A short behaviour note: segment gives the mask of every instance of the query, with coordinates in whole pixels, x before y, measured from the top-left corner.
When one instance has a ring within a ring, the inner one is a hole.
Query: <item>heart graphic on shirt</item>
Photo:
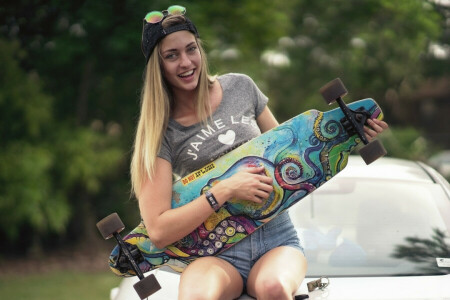
[[[235,133],[233,130],[228,130],[225,134],[221,134],[218,136],[218,140],[222,143],[228,145],[232,145],[234,142],[236,134]]]

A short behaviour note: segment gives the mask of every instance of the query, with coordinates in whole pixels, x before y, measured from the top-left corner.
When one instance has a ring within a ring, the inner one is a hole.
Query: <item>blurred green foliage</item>
[[[121,278],[116,276],[111,276],[110,270],[92,272],[73,270],[61,270],[63,271],[46,272],[38,274],[14,274],[0,277],[0,291],[2,298],[20,300],[46,300],[50,299],[69,300],[75,300],[79,299],[88,300],[109,299],[110,289],[120,283]]]
[[[434,147],[424,136],[419,130],[412,127],[394,127],[384,133],[379,137],[388,151],[388,155],[393,157],[416,160],[426,161],[436,149]]]
[[[136,202],[129,198],[129,160],[139,108],[139,98],[144,60],[140,48],[142,19],[147,11],[164,9],[173,3],[169,1],[142,1],[134,0],[94,1],[19,0],[0,6],[0,182],[0,237],[8,242],[0,245],[0,253],[20,253],[43,247],[55,247],[75,241],[99,239],[94,222],[111,212],[118,211],[128,226],[135,226],[139,217]],[[341,77],[349,90],[348,101],[371,96],[380,103],[392,128],[383,138],[392,156],[423,159],[440,147],[428,141],[427,136],[439,129],[438,140],[448,139],[449,125],[421,127],[420,105],[413,97],[425,81],[449,78],[448,23],[449,8],[427,0],[337,0],[323,1],[303,0],[275,1],[271,0],[177,1],[187,7],[187,14],[196,24],[209,55],[211,70],[215,73],[240,72],[249,74],[271,99],[270,105],[281,122],[311,108],[328,109],[321,99],[317,89],[334,77]],[[432,113],[437,101],[448,101],[445,90],[427,97]],[[432,47],[439,48],[441,56],[429,52]],[[427,120],[442,120],[428,115]]]
[[[101,189],[101,178],[118,167],[118,163],[123,157],[123,152],[117,145],[117,137],[95,131],[90,128],[73,126],[62,120],[57,120],[53,110],[54,99],[43,91],[43,83],[37,71],[25,71],[20,67],[18,56],[24,53],[17,41],[9,41],[2,39],[0,43],[0,63],[3,67],[0,83],[0,128],[2,143],[0,150],[0,223],[3,234],[12,241],[19,239],[21,231],[25,228],[31,234],[44,235],[50,232],[64,233],[77,199],[71,199],[70,194],[75,187],[83,189],[87,194],[94,195]]]
[[[382,1],[334,0],[325,5],[322,1],[305,0],[297,2],[293,18],[294,28],[289,34],[290,40],[278,45],[279,51],[287,54],[290,59],[289,67],[275,70],[267,74],[268,78],[269,89],[278,100],[275,114],[284,119],[293,111],[303,111],[320,103],[317,88],[335,77],[340,77],[347,86],[350,93],[348,99],[355,100],[370,96],[381,103],[389,120],[392,115],[389,109],[390,103],[384,103],[385,95],[389,89],[398,90],[401,85],[417,85],[423,78],[423,72],[427,62],[423,59],[430,41],[439,39],[441,18],[430,3],[421,0],[399,1]],[[326,109],[325,104],[321,107]]]

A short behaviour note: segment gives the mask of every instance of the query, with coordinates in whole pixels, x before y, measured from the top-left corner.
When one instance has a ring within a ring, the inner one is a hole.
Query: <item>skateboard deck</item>
[[[180,272],[191,262],[199,257],[216,255],[231,247],[243,239],[331,179],[346,166],[350,153],[362,140],[355,134],[349,134],[341,123],[344,115],[341,109],[337,108],[326,112],[309,110],[289,120],[267,132],[251,140],[200,169],[175,182],[173,188],[171,206],[175,208],[186,204],[195,199],[219,181],[227,178],[247,167],[264,165],[266,175],[273,178],[274,192],[261,204],[234,199],[225,203],[218,212],[214,213],[194,231],[182,239],[162,249],[156,248],[148,237],[146,229],[142,222],[123,239],[133,251],[140,269],[145,272],[167,265],[173,269]],[[137,275],[121,252],[120,247],[116,245],[109,258],[109,265],[113,272],[120,276],[132,276]],[[349,108],[355,111],[363,110],[372,118],[383,119],[383,112],[373,99],[365,99],[348,104]]]

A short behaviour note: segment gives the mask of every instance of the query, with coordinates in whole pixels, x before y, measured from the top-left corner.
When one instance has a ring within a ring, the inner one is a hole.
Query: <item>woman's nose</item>
[[[180,66],[185,67],[185,66],[189,66],[191,64],[191,60],[190,59],[186,53],[182,53],[180,59]]]

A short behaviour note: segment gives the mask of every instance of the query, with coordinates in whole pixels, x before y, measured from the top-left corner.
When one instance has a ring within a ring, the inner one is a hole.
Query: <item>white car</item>
[[[450,300],[450,185],[438,172],[423,163],[389,158],[382,158],[368,166],[358,157],[350,156],[348,167],[322,187],[290,208],[289,212],[303,242],[308,263],[307,276],[295,295],[307,294],[310,299],[443,299]],[[177,299],[179,275],[159,269],[153,272],[163,288],[147,299]],[[119,287],[111,290],[110,300],[139,299],[132,286],[138,279],[134,278],[124,278]],[[321,277],[323,285],[330,283],[327,287],[309,292],[306,284]],[[253,299],[244,294],[240,299]]]

